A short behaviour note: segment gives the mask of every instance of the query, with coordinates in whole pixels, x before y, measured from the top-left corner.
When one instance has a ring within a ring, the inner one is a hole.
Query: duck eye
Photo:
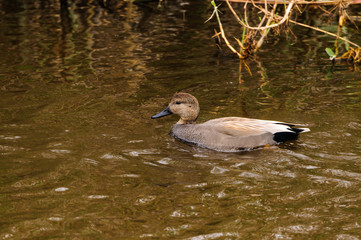
[[[180,101],[176,101],[177,106],[178,105],[182,103]]]

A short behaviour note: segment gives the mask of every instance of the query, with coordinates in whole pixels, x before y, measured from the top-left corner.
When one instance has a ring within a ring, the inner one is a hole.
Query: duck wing
[[[231,136],[239,136],[241,137],[257,135],[263,134],[270,131],[267,131],[263,123],[257,120],[253,119],[239,118],[234,117],[230,118],[221,118],[208,121],[200,125],[208,126],[212,126],[213,130],[218,132],[224,134]],[[267,124],[269,124],[268,121]]]
[[[299,133],[304,132],[311,131],[307,128],[296,128],[294,124],[275,121],[246,118],[234,117],[228,117],[224,118],[220,118],[208,121],[203,124],[206,125],[213,125],[215,129],[220,132],[230,135],[235,136],[255,136],[262,135],[270,132],[273,136],[273,140],[277,142],[283,142],[296,139]]]

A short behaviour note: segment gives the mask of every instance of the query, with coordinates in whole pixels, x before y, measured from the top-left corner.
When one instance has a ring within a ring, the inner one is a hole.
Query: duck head
[[[187,93],[183,93],[179,92],[181,93],[175,93],[172,98],[167,108],[166,108],[162,111],[152,116],[151,118],[154,119],[166,116],[171,114],[175,114],[180,116],[180,120],[176,123],[179,124],[190,124],[195,123],[196,120],[198,116],[200,110],[198,101],[195,97]]]

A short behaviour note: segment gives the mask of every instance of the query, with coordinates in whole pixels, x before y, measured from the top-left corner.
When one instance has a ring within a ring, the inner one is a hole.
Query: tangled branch
[[[226,36],[219,14],[220,12],[214,1],[212,0],[212,4],[214,8],[212,15],[206,22],[210,20],[215,15],[217,19],[220,31],[219,35],[220,35],[230,50],[243,60],[248,58],[254,54],[262,45],[266,37],[271,29],[279,29],[282,25],[287,27],[283,30],[288,30],[287,25],[290,23],[299,26],[312,29],[334,37],[338,40],[341,40],[355,47],[352,51],[352,55],[356,62],[360,62],[360,56],[359,54],[361,47],[357,44],[345,38],[340,36],[340,31],[336,34],[329,32],[325,30],[302,23],[296,21],[291,18],[293,11],[298,5],[313,4],[336,4],[335,8],[339,7],[339,29],[348,18],[351,21],[346,11],[347,7],[351,4],[360,4],[361,0],[352,0],[316,1],[294,0],[262,0],[224,0],[238,23],[242,26],[244,34],[241,40],[235,39],[240,47],[238,51],[231,45]],[[263,16],[259,23],[252,27],[248,22],[248,16],[247,9],[250,2],[253,7],[263,13]],[[232,6],[230,2],[243,2],[244,4],[243,17],[238,15]],[[282,17],[277,13],[278,3],[282,3],[284,7],[284,13]],[[269,5],[273,5],[273,7],[269,9]]]

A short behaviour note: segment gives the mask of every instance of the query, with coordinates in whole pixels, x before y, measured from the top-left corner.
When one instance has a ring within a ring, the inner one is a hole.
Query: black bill
[[[166,108],[162,111],[156,114],[151,117],[153,119],[160,118],[168,115],[173,114],[170,110],[168,106],[167,108]]]

